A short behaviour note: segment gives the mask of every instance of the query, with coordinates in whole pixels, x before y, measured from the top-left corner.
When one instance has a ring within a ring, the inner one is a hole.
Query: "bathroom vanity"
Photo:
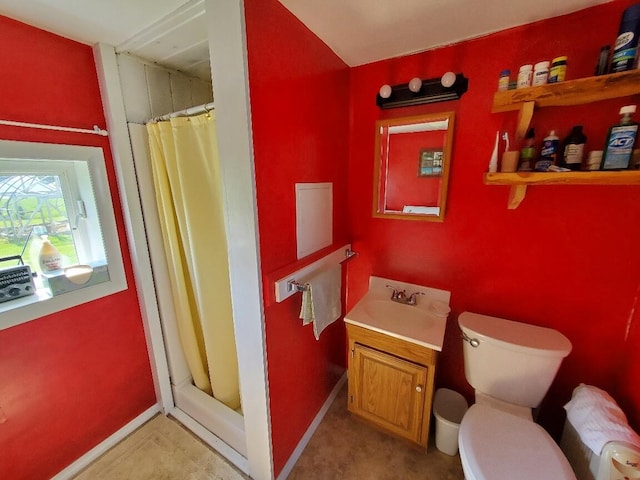
[[[379,428],[424,447],[427,445],[437,357],[442,348],[449,307],[450,292],[371,276],[369,291],[345,317],[349,348],[348,383],[348,408],[350,412]],[[398,291],[405,291],[407,297],[416,291],[416,305],[409,305],[391,300],[393,290],[386,285],[392,286]]]

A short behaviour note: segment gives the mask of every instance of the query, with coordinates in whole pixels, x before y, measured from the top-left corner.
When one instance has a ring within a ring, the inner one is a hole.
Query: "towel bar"
[[[297,292],[303,292],[307,290],[308,290],[309,286],[308,284],[301,284],[295,281],[295,280],[291,280],[287,282],[287,291],[290,292],[294,291]]]
[[[305,292],[306,286],[295,281],[304,277],[326,265],[347,262],[358,254],[351,249],[351,244],[346,244],[316,261],[297,270],[291,272],[287,275],[280,278],[274,282],[275,301],[279,303],[288,298],[297,292]]]

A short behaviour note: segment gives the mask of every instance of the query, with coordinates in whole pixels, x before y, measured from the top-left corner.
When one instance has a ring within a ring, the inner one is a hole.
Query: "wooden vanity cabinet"
[[[355,325],[347,323],[349,350],[348,381],[348,410],[353,414],[390,433],[415,443],[426,448],[428,441],[436,361],[438,352],[429,348]]]

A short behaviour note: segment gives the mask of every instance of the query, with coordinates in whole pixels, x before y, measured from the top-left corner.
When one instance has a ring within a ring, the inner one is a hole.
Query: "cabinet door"
[[[424,410],[425,386],[427,379],[428,368],[367,347],[356,343],[354,345],[352,361],[349,371],[349,388],[350,392],[349,405],[350,411],[395,434],[415,442],[419,443]]]

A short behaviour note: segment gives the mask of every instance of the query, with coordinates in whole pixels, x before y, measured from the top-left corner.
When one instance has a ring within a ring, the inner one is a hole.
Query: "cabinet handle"
[[[421,385],[417,385],[416,387],[416,391],[419,393],[421,393],[423,388]]]

